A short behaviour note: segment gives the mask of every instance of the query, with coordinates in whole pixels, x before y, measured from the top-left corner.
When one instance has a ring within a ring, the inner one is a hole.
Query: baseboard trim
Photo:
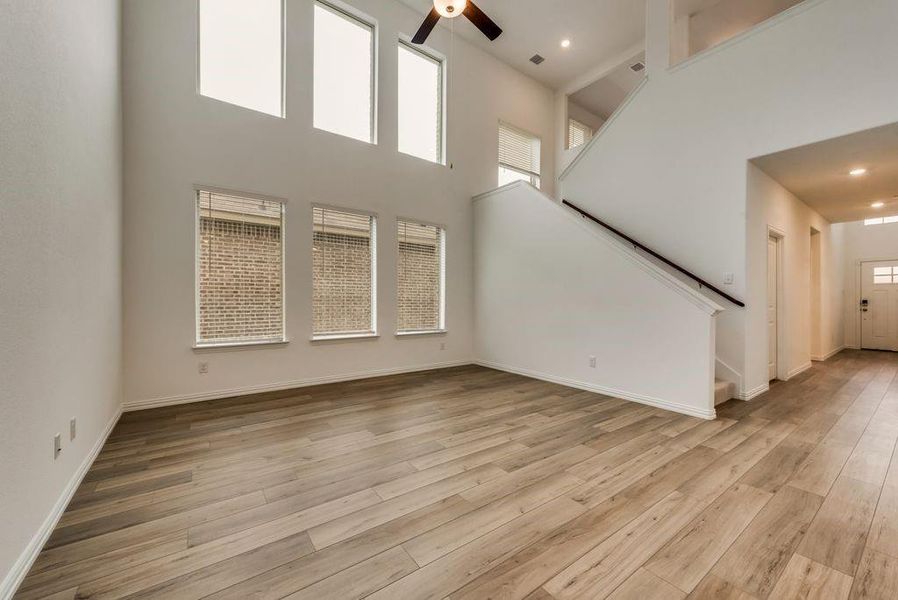
[[[708,420],[716,419],[716,410],[712,409],[705,411],[682,404],[644,395],[632,393],[604,386],[557,376],[527,369],[520,368],[485,360],[475,360],[474,364],[494,369],[565,386],[615,397],[675,412]]]
[[[417,372],[462,366],[473,364],[471,360],[460,360],[419,366],[369,370],[347,374],[312,378],[275,383],[216,390],[212,391],[156,398],[126,402],[123,407],[124,412],[129,412],[232,397],[253,394],[286,390],[320,385]]]
[[[118,421],[122,413],[123,408],[119,407],[77,470],[70,479],[51,511],[9,572],[0,584],[0,600],[10,600],[22,582],[59,521],[66,508]]]
[[[848,347],[845,345],[841,345],[828,353],[822,356],[812,356],[811,360],[815,362],[821,362],[825,361],[834,356]]]
[[[799,375],[804,372],[813,367],[813,363],[809,360],[807,363],[793,369],[787,373],[786,379],[787,381]]]
[[[769,391],[769,383],[768,383],[755,387],[754,389],[739,393],[737,396],[740,400],[749,401]]]

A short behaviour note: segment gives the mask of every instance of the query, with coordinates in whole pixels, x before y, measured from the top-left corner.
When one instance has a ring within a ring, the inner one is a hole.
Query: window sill
[[[376,339],[380,337],[378,333],[361,333],[357,334],[345,334],[323,335],[314,335],[309,339],[313,342],[317,342],[338,341],[353,340]]]
[[[396,337],[411,337],[416,336],[439,335],[443,335],[448,333],[448,330],[444,329],[439,329],[435,330],[409,331],[399,332],[395,333]]]
[[[192,347],[195,352],[199,352],[234,349],[232,350],[260,348],[266,348],[284,346],[288,345],[290,340],[285,339],[281,340],[271,340],[249,341],[230,342],[208,343],[197,343]]]

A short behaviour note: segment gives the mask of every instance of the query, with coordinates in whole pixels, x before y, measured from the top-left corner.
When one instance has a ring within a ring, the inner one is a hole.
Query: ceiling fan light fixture
[[[434,0],[434,8],[442,17],[449,18],[453,18],[462,15],[467,5],[467,0]]]

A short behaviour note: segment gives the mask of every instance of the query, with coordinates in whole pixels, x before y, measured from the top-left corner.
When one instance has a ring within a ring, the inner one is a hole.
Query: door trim
[[[777,295],[777,301],[776,318],[777,322],[776,345],[776,380],[786,381],[789,377],[788,368],[788,359],[786,351],[787,314],[785,299],[784,261],[786,237],[785,232],[772,225],[768,224],[767,229],[768,240],[775,239],[777,250],[776,263],[777,273],[776,277]],[[767,339],[767,346],[769,349],[769,339]],[[769,356],[765,364],[769,364]]]

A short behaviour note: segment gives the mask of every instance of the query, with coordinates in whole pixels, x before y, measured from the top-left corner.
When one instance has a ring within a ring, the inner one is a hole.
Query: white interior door
[[[772,380],[777,378],[778,304],[778,239],[769,236],[768,241],[767,270],[767,307],[768,329],[768,379]]]
[[[861,347],[868,349],[898,351],[898,261],[862,262],[861,277]]]

